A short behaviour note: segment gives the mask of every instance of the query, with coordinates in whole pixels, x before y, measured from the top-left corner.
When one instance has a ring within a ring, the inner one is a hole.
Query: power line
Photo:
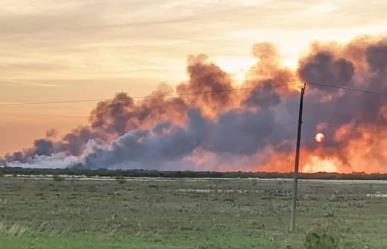
[[[136,96],[129,96],[130,98],[135,99],[143,99],[155,97],[172,97],[187,96],[201,94],[222,94],[220,93],[239,91],[256,89],[263,88],[267,87],[267,85],[261,85],[263,86],[248,87],[238,88],[234,88],[218,90],[198,91],[190,92],[186,92],[175,94],[162,94],[158,95]],[[25,102],[7,103],[1,103],[0,101],[0,105],[4,106],[5,105],[11,106],[20,105],[34,105],[53,104],[76,103],[98,102],[103,101],[110,101],[114,99],[112,98],[108,98],[110,99],[88,99],[74,100],[52,101]],[[284,84],[273,84],[269,87],[274,87],[285,86]]]
[[[230,92],[248,90],[267,87],[267,85],[260,85],[262,86],[248,87],[238,88],[234,88],[218,90],[200,91],[171,94],[150,95],[144,96],[129,96],[130,98],[135,99],[143,99],[155,97],[172,97],[187,96],[201,94],[221,94],[226,92]],[[103,101],[110,101],[114,98],[109,98],[107,99],[86,99],[72,100],[50,101],[24,102],[4,103],[0,102],[0,106],[7,106],[28,105],[36,105],[53,104],[76,103],[98,102]],[[354,88],[350,87],[333,85],[329,84],[307,83],[309,85],[316,86],[346,90],[359,92],[368,94],[383,95],[387,96],[387,92],[374,91],[365,89]],[[270,87],[275,87],[284,86],[284,84],[274,84]]]
[[[387,92],[374,91],[366,89],[352,88],[353,87],[340,86],[328,84],[322,84],[312,83],[308,83],[308,85],[317,86],[326,87],[330,88],[341,89],[346,90],[359,92],[369,94],[382,95],[386,95],[387,97]]]

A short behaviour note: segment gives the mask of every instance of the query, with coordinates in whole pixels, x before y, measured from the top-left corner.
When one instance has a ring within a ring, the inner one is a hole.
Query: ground
[[[383,181],[326,181],[304,180],[299,183],[300,191],[297,218],[297,229],[295,233],[288,233],[291,198],[291,180],[233,179],[172,179],[160,178],[104,179],[87,178],[75,180],[49,177],[38,179],[14,177],[0,177],[0,249],[18,248],[55,249],[112,248],[155,249],[174,248],[179,249],[262,248],[267,249],[290,248],[299,249],[306,248],[305,236],[313,231],[317,234],[326,233],[338,240],[340,249],[387,248],[387,200],[383,194],[387,192],[387,183]]]

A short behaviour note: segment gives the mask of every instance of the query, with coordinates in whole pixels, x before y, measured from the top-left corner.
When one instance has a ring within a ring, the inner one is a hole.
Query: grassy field
[[[284,180],[232,179],[177,179],[149,178],[101,180],[43,179],[25,179],[14,177],[0,177],[0,249],[23,248],[57,248],[110,248],[156,249],[169,248],[183,249],[252,248],[277,249],[328,248],[322,246],[308,247],[306,236],[320,243],[326,238],[335,240],[338,244],[337,248],[353,249],[380,248],[387,248],[387,199],[382,193],[387,193],[387,183],[367,181],[361,183],[333,181],[301,181],[298,211],[297,231],[291,234],[287,232],[289,222],[291,190],[291,182]]]

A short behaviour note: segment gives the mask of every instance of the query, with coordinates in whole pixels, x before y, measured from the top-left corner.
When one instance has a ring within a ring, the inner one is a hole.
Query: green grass
[[[0,180],[0,249],[17,248],[105,248],[162,249],[166,248],[193,249],[239,248],[243,249],[254,248],[276,249],[283,248],[306,249],[306,235],[314,232],[319,236],[331,235],[338,239],[338,248],[343,249],[387,248],[387,199],[366,197],[368,193],[386,193],[387,185],[371,183],[357,184],[343,184],[309,181],[300,183],[300,199],[298,205],[297,231],[292,234],[287,233],[290,211],[291,183],[284,181],[261,181],[253,179],[173,179],[165,180],[140,178],[136,180],[113,179],[109,181],[79,180],[66,180],[56,181],[51,178],[45,180],[23,179],[3,176]],[[310,243],[324,244],[314,240]]]

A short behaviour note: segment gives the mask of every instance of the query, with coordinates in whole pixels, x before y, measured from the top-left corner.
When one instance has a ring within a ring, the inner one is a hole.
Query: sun
[[[322,133],[317,133],[314,138],[317,143],[323,143],[325,140],[325,135]]]

